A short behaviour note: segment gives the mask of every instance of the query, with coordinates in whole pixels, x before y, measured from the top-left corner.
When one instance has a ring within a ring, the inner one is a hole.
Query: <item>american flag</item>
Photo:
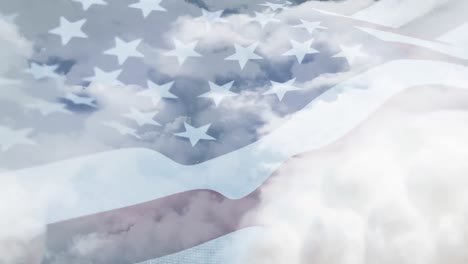
[[[297,155],[322,148],[342,138],[364,121],[392,96],[411,87],[434,84],[468,88],[468,48],[458,45],[456,36],[468,34],[466,24],[449,25],[438,37],[415,35],[410,24],[424,15],[386,22],[373,13],[385,7],[389,1],[369,2],[352,13],[323,9],[324,3],[293,1],[241,1],[109,0],[0,0],[2,16],[0,38],[7,52],[3,55],[0,103],[0,166],[3,178],[18,185],[35,207],[37,221],[47,227],[36,234],[26,254],[15,263],[94,263],[98,264],[171,263],[226,263],[234,258],[236,235],[245,241],[256,232],[257,223],[243,221],[243,217],[257,206],[261,188],[286,161]],[[11,199],[15,201],[21,192],[14,192]],[[466,4],[458,4],[468,12]]]

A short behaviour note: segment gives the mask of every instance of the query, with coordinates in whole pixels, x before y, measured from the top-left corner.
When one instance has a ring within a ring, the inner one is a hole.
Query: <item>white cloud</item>
[[[34,251],[29,242],[37,237],[43,230],[43,222],[41,222],[41,206],[31,203],[32,197],[25,188],[12,178],[7,177],[3,173],[0,182],[1,189],[0,196],[0,224],[2,227],[0,230],[0,263],[14,263],[19,258],[25,257],[27,251]],[[9,78],[9,74],[22,67],[26,64],[26,60],[30,55],[32,51],[31,44],[20,35],[14,25],[0,18],[0,77],[5,78]],[[15,100],[22,97],[21,91],[16,90],[17,87],[7,86],[1,87],[0,98],[7,98]]]
[[[32,52],[32,44],[20,35],[15,25],[11,23],[0,18],[0,74],[3,78],[5,74],[7,74],[16,69],[23,68]]]
[[[267,227],[267,236],[259,238],[248,256],[249,263],[290,263],[295,264],[312,263],[329,264],[376,263],[466,263],[468,256],[466,249],[468,245],[468,196],[466,192],[468,185],[468,167],[464,161],[468,153],[468,113],[467,109],[468,93],[451,88],[439,88],[422,87],[405,93],[388,104],[365,124],[337,143],[315,152],[302,155],[283,167],[273,179],[262,190],[262,204],[244,220],[249,223],[253,222]]]
[[[76,202],[70,183],[67,179],[59,179],[38,173],[37,178],[32,181],[23,181],[21,173],[10,172],[6,172],[1,174],[0,183],[2,190],[0,193],[0,209],[1,213],[0,224],[3,227],[0,232],[0,263],[35,263],[31,259],[40,258],[43,253],[43,249],[45,225],[47,224],[47,208],[53,204],[60,206],[66,206],[70,203]],[[39,185],[36,181],[40,181]]]

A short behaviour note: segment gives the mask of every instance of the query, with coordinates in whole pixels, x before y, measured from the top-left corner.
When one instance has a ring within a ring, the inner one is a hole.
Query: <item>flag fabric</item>
[[[256,223],[243,222],[244,215],[256,207],[261,187],[283,163],[296,155],[323,147],[341,138],[367,118],[392,96],[410,87],[429,84],[463,87],[468,81],[468,50],[452,43],[454,32],[445,34],[446,42],[421,38],[399,28],[401,23],[384,24],[369,18],[369,11],[362,11],[353,16],[319,9],[307,3],[285,2],[255,2],[232,4],[225,8],[220,4],[198,1],[140,0],[134,1],[72,0],[18,1],[0,1],[5,36],[3,42],[15,47],[17,54],[5,54],[13,61],[4,67],[1,80],[0,161],[3,177],[17,181],[32,200],[41,203],[41,216],[47,226],[41,238],[44,242],[39,258],[42,263],[226,263],[216,250],[222,250],[217,243],[246,230],[253,230]],[[87,250],[87,243],[95,245],[98,250]]]

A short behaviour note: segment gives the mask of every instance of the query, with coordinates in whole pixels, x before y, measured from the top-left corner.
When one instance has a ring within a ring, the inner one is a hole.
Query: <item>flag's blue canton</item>
[[[332,44],[324,40],[324,35],[332,38],[334,34],[342,34],[343,26],[335,33],[333,23],[328,25],[326,19],[317,13],[317,21],[299,19],[287,21],[278,18],[278,14],[289,8],[288,4],[274,4],[258,5],[257,11],[249,11],[250,23],[258,25],[266,34],[277,26],[286,25],[292,30],[303,30],[304,39],[291,39],[289,48],[278,54],[267,54],[261,49],[262,41],[243,45],[236,43],[229,43],[220,48],[207,48],[203,40],[184,40],[173,38],[171,34],[181,20],[189,18],[204,22],[208,31],[226,22],[230,15],[242,10],[206,10],[195,4],[187,2],[142,0],[138,1],[102,1],[98,0],[54,1],[50,0],[48,4],[39,4],[25,0],[18,0],[4,13],[18,13],[16,20],[20,31],[30,40],[34,42],[35,51],[29,62],[30,69],[23,72],[34,78],[30,86],[51,85],[50,79],[54,79],[59,88],[63,83],[76,89],[63,91],[52,103],[64,104],[63,112],[76,116],[72,125],[47,133],[60,134],[81,131],[98,113],[105,103],[89,91],[93,85],[111,95],[121,93],[127,84],[136,87],[132,92],[138,98],[145,98],[154,108],[144,110],[131,106],[104,117],[100,116],[101,132],[92,129],[85,132],[89,138],[101,142],[104,146],[97,149],[82,150],[79,154],[124,147],[144,147],[158,151],[180,163],[189,164],[198,163],[232,151],[258,140],[257,129],[263,125],[262,108],[271,108],[279,117],[298,111],[333,84],[326,84],[316,89],[303,89],[306,83],[323,74],[330,74],[347,71],[355,59],[364,56],[359,45]],[[47,17],[37,16],[43,8],[54,9],[53,16]],[[34,163],[48,162],[72,156],[68,154],[43,160],[38,159]],[[250,100],[251,109],[235,106],[241,102]],[[3,166],[20,167],[25,165],[6,162]],[[30,148],[42,146],[40,140],[36,144]],[[34,128],[33,134],[41,129]],[[44,105],[35,109],[43,110]],[[253,111],[253,107],[258,107],[258,111]],[[107,138],[112,134],[113,140]]]

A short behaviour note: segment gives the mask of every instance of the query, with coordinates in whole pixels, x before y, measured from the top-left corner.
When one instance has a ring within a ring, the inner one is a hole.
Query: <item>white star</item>
[[[281,102],[287,92],[292,91],[300,90],[300,88],[293,86],[294,81],[295,83],[295,78],[283,83],[275,82],[271,81],[272,85],[272,87],[267,91],[263,94],[276,94],[276,95]]]
[[[27,136],[32,132],[32,129],[28,128],[27,129],[15,130],[8,127],[6,127],[0,126],[0,152],[4,152],[17,145],[22,144],[30,145],[34,145],[37,143],[33,141]]]
[[[223,15],[224,10],[221,10],[213,12],[208,11],[204,9],[202,9],[202,16],[196,18],[196,20],[205,22],[208,30],[211,29],[211,26],[216,23],[224,23],[227,21],[226,20],[221,18],[222,13]]]
[[[122,70],[117,70],[109,72],[106,72],[99,68],[95,67],[94,70],[94,76],[85,78],[84,80],[91,82],[91,84],[95,85],[106,86],[113,86],[111,87],[118,86],[124,86],[124,84],[118,80],[118,76],[121,74]]]
[[[153,11],[167,11],[166,9],[160,6],[160,2],[161,4],[162,0],[140,0],[138,1],[140,2],[129,5],[130,8],[136,8],[141,10],[144,18],[145,16],[145,18]]]
[[[349,64],[353,64],[355,60],[359,57],[365,57],[369,56],[365,53],[361,51],[362,45],[348,46],[340,45],[340,47],[342,51],[339,53],[333,56],[333,57],[338,58],[342,58],[340,57],[346,58]]]
[[[256,16],[253,18],[251,18],[251,21],[255,21],[259,23],[263,29],[268,23],[273,22],[281,22],[281,21],[273,17],[276,15],[274,13],[268,14],[256,12],[255,13]]]
[[[283,9],[287,6],[286,5],[278,3],[266,2],[267,3],[259,4],[259,5],[268,7],[269,8],[274,11],[278,10],[279,9]]]
[[[299,24],[292,27],[297,28],[302,28],[306,30],[311,34],[316,30],[319,29],[326,29],[326,27],[320,26],[321,22],[311,22],[301,19],[299,20],[301,20],[301,24]]]
[[[174,134],[179,137],[188,138],[193,148],[200,140],[216,140],[216,139],[208,135],[207,136],[207,131],[211,125],[212,124],[210,124],[196,128],[184,122],[184,126],[186,131],[185,132]]]
[[[92,107],[96,107],[95,102],[94,104],[95,99],[90,97],[79,96],[75,94],[71,93],[68,93],[64,98],[72,102],[73,104],[78,105],[87,105]]]
[[[101,0],[71,0],[75,2],[81,3],[84,10],[86,11],[90,6],[95,5],[107,5],[107,3],[105,1]]]
[[[26,105],[26,107],[40,111],[42,115],[46,116],[51,114],[54,113],[60,113],[69,114],[73,113],[66,109],[64,104],[58,103],[49,102],[42,100],[36,100]]]
[[[157,113],[158,112],[152,111],[154,112],[142,112],[137,109],[132,107],[130,110],[130,113],[125,114],[124,116],[135,121],[139,126],[142,126],[146,124],[158,126],[160,126],[160,125],[157,121],[153,120],[153,119]]]
[[[194,41],[190,43],[186,44],[185,44],[180,41],[176,39],[174,41],[175,47],[174,49],[165,53],[166,56],[176,56],[179,64],[182,65],[188,57],[201,57],[202,55],[195,51],[195,48],[198,42],[199,41]]]
[[[34,79],[39,80],[45,78],[57,78],[60,76],[56,72],[59,67],[59,65],[42,65],[32,62],[30,68],[24,71],[32,75],[33,75]]]
[[[258,44],[259,43],[254,43],[247,47],[244,47],[237,44],[234,44],[236,52],[232,55],[224,59],[227,60],[237,60],[239,63],[241,69],[243,69],[247,63],[249,59],[263,59],[259,55],[255,54],[255,49],[257,48]]]
[[[230,91],[233,85],[234,81],[232,81],[220,86],[215,83],[209,81],[210,91],[199,96],[200,97],[204,97],[211,98],[214,102],[216,106],[219,106],[220,102],[226,97],[232,96],[236,96],[239,95],[235,93]]]
[[[121,65],[130,57],[144,57],[143,54],[138,51],[137,48],[140,44],[142,40],[140,39],[135,40],[128,42],[126,42],[118,38],[115,38],[115,41],[116,45],[114,48],[104,51],[104,54],[113,55],[117,56],[119,64]]]
[[[295,56],[300,64],[302,62],[306,54],[312,54],[320,52],[310,47],[312,44],[314,40],[312,39],[301,43],[294,40],[291,40],[292,49],[283,54],[283,55],[288,56]]]
[[[66,19],[63,17],[60,18],[60,26],[50,31],[51,34],[55,34],[60,36],[62,45],[66,45],[73,38],[87,38],[87,35],[81,30],[82,26],[86,23],[86,19],[83,19],[75,22],[71,22]]]
[[[109,127],[113,128],[118,131],[121,135],[130,135],[135,137],[136,138],[141,139],[141,138],[137,133],[136,134],[137,130],[124,125],[113,121],[108,121],[110,122],[103,122],[102,124]]]
[[[157,84],[149,80],[147,81],[148,87],[148,88],[144,90],[137,93],[138,96],[145,96],[150,98],[153,104],[157,104],[161,98],[177,98],[177,96],[171,93],[170,90],[174,83],[175,82],[170,82],[160,85]]]

